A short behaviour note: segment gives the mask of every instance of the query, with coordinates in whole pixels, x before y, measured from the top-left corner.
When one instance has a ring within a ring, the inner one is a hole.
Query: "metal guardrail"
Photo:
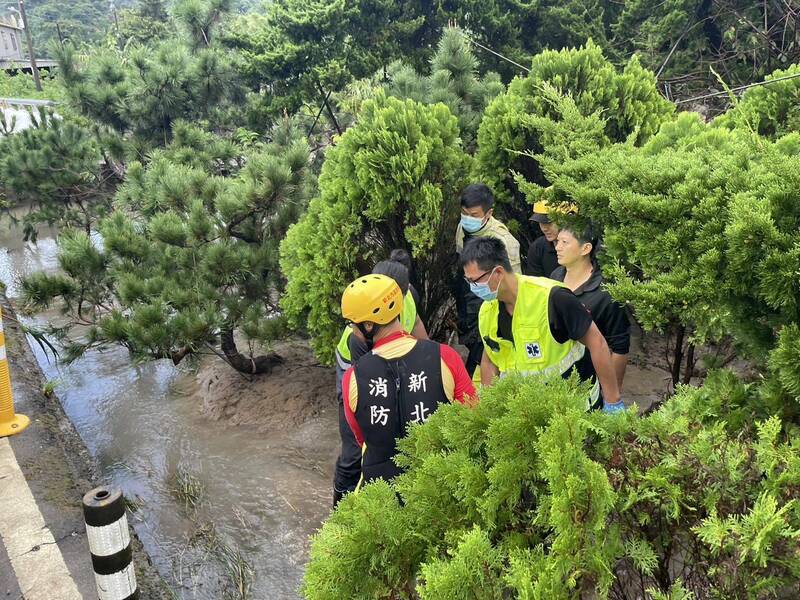
[[[20,98],[8,98],[0,97],[0,105],[7,106],[30,106],[34,107],[39,106],[53,106],[57,104],[56,102],[49,100],[28,99]]]

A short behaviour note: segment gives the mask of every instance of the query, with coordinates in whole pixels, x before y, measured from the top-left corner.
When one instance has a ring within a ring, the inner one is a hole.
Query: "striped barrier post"
[[[124,498],[120,490],[112,491],[104,487],[98,487],[87,493],[83,499],[83,510],[99,600],[137,600],[139,596],[132,560],[132,550]]]
[[[2,309],[0,309],[0,437],[6,437],[23,431],[29,424],[29,418],[23,414],[15,414],[9,367],[7,357],[3,327],[2,314]]]

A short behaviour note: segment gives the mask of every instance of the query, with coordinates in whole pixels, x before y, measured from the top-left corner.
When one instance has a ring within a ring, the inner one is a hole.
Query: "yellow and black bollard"
[[[15,414],[10,375],[6,351],[2,317],[2,309],[0,309],[0,437],[6,437],[21,432],[29,425],[29,418],[21,414]]]

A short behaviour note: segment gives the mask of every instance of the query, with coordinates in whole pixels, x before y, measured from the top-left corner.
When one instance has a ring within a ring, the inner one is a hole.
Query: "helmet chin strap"
[[[372,330],[370,331],[367,330],[364,323],[355,323],[356,326],[362,334],[366,340],[367,348],[371,350],[374,344],[374,336],[377,330],[377,326],[374,326]]]

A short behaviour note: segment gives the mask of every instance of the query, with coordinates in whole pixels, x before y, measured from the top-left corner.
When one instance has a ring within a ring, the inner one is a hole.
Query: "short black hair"
[[[372,274],[379,274],[387,276],[393,279],[399,286],[403,295],[407,294],[409,287],[409,273],[407,268],[400,262],[392,260],[385,260],[377,263],[372,270]]]
[[[488,271],[493,269],[498,266],[502,266],[508,273],[512,271],[511,265],[506,247],[502,240],[492,237],[481,237],[471,239],[464,247],[461,253],[460,260],[460,264],[462,268],[473,261],[482,271]]]
[[[598,251],[600,242],[599,237],[592,222],[586,219],[576,216],[567,218],[560,224],[560,229],[571,233],[577,240],[581,244],[589,243],[593,246],[589,256],[593,261]]]
[[[494,207],[494,197],[490,188],[486,185],[482,183],[477,183],[469,185],[463,189],[460,195],[460,206],[466,208],[481,207],[485,213]]]
[[[401,263],[410,271],[411,269],[411,259],[409,253],[405,249],[401,248],[397,248],[392,250],[389,256],[389,260]]]

